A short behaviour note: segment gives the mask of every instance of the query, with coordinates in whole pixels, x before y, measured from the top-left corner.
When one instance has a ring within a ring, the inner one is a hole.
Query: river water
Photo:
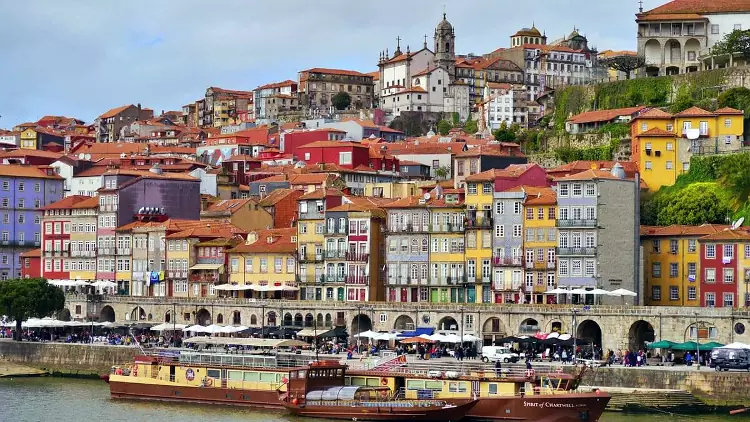
[[[0,378],[0,421],[27,422],[67,422],[72,421],[141,422],[204,422],[208,421],[225,422],[308,422],[313,420],[288,416],[281,412],[273,412],[223,406],[209,406],[139,401],[111,400],[107,384],[102,381],[55,378],[30,378],[8,379]],[[650,422],[667,422],[700,421],[705,422],[750,421],[750,418],[735,416],[698,416],[683,417],[663,415],[626,415],[615,413],[606,413],[601,422],[623,422],[627,421]],[[324,422],[318,418],[316,422]]]

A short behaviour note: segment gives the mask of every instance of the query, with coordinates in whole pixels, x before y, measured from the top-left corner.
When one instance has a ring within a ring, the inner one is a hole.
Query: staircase
[[[705,404],[688,392],[681,390],[660,390],[638,389],[606,387],[590,387],[593,388],[598,388],[610,394],[612,398],[608,404],[607,410],[634,413],[651,413],[656,412],[684,414],[704,413],[711,408]]]

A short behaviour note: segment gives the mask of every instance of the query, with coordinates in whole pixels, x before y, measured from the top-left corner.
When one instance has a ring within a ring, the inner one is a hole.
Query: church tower
[[[451,78],[451,81],[455,79],[455,31],[451,24],[447,21],[445,12],[443,15],[443,19],[437,26],[435,30],[434,41],[435,67],[441,67],[447,70]]]

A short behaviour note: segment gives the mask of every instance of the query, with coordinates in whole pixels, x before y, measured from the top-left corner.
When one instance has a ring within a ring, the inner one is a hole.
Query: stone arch
[[[71,313],[69,309],[68,308],[64,308],[64,309],[57,313],[57,319],[61,321],[70,321],[71,319]]]
[[[102,322],[114,322],[115,320],[115,313],[114,309],[110,306],[106,305],[101,309],[100,314],[99,321]]]
[[[683,61],[682,52],[683,51],[681,43],[677,40],[673,39],[666,40],[664,47],[664,60],[666,64],[680,65]]]
[[[164,318],[164,322],[167,323],[172,322],[172,312],[173,311],[169,310],[165,312]]]
[[[153,315],[150,313],[148,313],[147,317],[147,321],[152,321],[153,319]]]
[[[643,320],[639,320],[631,324],[628,335],[628,344],[629,350],[638,350],[645,349],[645,342],[653,342],[655,339],[655,333],[652,324]]]
[[[329,313],[328,312],[325,316],[325,326],[328,327],[332,327],[332,315]]]
[[[598,346],[601,346],[602,337],[602,333],[601,328],[598,323],[590,319],[586,319],[578,324],[576,332],[576,337],[580,339],[585,341],[592,342]]]
[[[142,307],[138,306],[131,311],[130,316],[130,320],[134,321],[138,321],[145,320],[146,318],[146,313],[145,311]]]
[[[255,326],[258,325],[257,318],[257,316],[253,314],[250,318],[250,324],[251,326]]]
[[[303,315],[300,313],[296,313],[294,317],[294,326],[297,327],[302,327],[304,322],[303,323],[304,320]]]
[[[410,316],[406,315],[401,315],[396,318],[394,325],[394,330],[404,331],[413,330],[416,328],[413,320]]]
[[[304,324],[305,327],[312,327],[314,324],[315,326],[314,321],[315,321],[314,316],[310,313],[309,313],[305,315]]]
[[[294,320],[294,319],[291,313],[288,312],[284,314],[283,319],[283,323],[281,323],[285,326],[290,326],[293,324]]]
[[[206,309],[202,308],[196,312],[195,317],[196,321],[195,322],[199,325],[206,326],[210,324],[211,322],[211,316],[210,312]]]
[[[318,313],[316,318],[317,324],[317,326],[321,327],[325,326],[324,323],[324,317],[322,313]]]
[[[365,314],[359,314],[354,316],[352,320],[351,327],[352,327],[351,331],[352,335],[367,331],[372,329],[372,322],[369,316]]]
[[[439,320],[437,326],[438,330],[459,330],[459,325],[456,319],[450,316],[445,316]]]
[[[562,333],[565,325],[564,324],[560,319],[550,319],[545,325],[545,331],[549,333],[556,332]]]
[[[696,341],[696,333],[695,328],[697,325],[697,334],[700,338],[698,339],[703,341],[710,340],[716,340],[719,336],[718,329],[714,323],[699,320],[699,321],[690,323],[686,328],[684,332],[684,341]]]
[[[538,333],[540,330],[539,322],[533,318],[525,318],[520,324],[518,330],[519,334],[526,335],[532,335]]]
[[[491,317],[486,319],[482,325],[482,333],[486,335],[489,334],[501,334],[505,332],[502,322],[499,317]]]
[[[232,324],[235,325],[241,325],[242,322],[241,313],[239,310],[235,310],[232,314]]]
[[[216,323],[219,324],[223,324],[224,322],[224,318],[223,314],[219,313],[216,317]]]
[[[694,54],[694,59],[689,61],[698,63],[698,57],[701,49],[701,45],[700,41],[694,38],[690,38],[685,42],[684,49],[685,61],[688,62],[688,58],[691,52],[695,53]]]
[[[275,312],[270,310],[267,314],[266,318],[267,324],[265,325],[272,326],[276,326],[277,322],[277,316]]]
[[[647,64],[653,64],[660,65],[662,62],[662,47],[659,41],[655,39],[650,39],[645,43],[644,48],[645,56],[645,60]]]

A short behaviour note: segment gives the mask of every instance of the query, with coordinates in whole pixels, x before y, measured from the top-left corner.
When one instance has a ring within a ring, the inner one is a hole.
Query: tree
[[[0,311],[16,321],[16,327],[15,340],[21,341],[21,322],[32,317],[42,318],[64,309],[65,299],[62,289],[50,284],[44,279],[16,279],[0,282]]]
[[[681,112],[695,105],[695,102],[691,94],[679,94],[675,100],[670,107],[670,113],[676,114]]]
[[[332,105],[338,110],[344,110],[348,108],[351,104],[351,97],[347,92],[341,91],[335,95],[332,99]]]
[[[665,198],[661,198],[656,220],[657,224],[665,226],[674,224],[685,225],[700,225],[705,223],[724,224],[731,213],[728,202],[723,199],[719,187],[716,183],[705,182],[691,184],[682,189],[669,192]]]
[[[743,57],[750,58],[750,30],[735,30],[725,35],[725,36],[722,40],[718,42],[712,47],[711,52],[715,54],[735,54],[739,53]]]
[[[750,112],[750,89],[743,87],[738,87],[726,90],[719,95],[717,101],[718,108],[729,107],[745,111],[746,118]]]
[[[508,127],[504,120],[501,124],[499,129],[494,132],[494,136],[497,141],[502,142],[515,142],[517,137],[513,126]]]
[[[478,132],[478,126],[477,122],[473,120],[469,117],[464,125],[464,131],[468,134],[472,134],[472,135]]]
[[[453,127],[457,127],[460,126],[460,116],[458,112],[453,112],[452,115],[452,119]]]
[[[452,127],[452,125],[449,121],[445,120],[441,120],[437,125],[438,133],[443,136],[448,135]]]
[[[719,184],[729,192],[732,199],[732,208],[737,211],[744,207],[750,196],[750,153],[737,154],[727,155],[719,168]]]
[[[604,58],[600,60],[601,64],[609,68],[625,73],[626,79],[630,79],[632,71],[642,68],[646,65],[645,57],[634,55],[623,54],[620,55]]]
[[[448,166],[442,166],[435,169],[435,175],[437,179],[447,180],[451,175],[451,168]]]

